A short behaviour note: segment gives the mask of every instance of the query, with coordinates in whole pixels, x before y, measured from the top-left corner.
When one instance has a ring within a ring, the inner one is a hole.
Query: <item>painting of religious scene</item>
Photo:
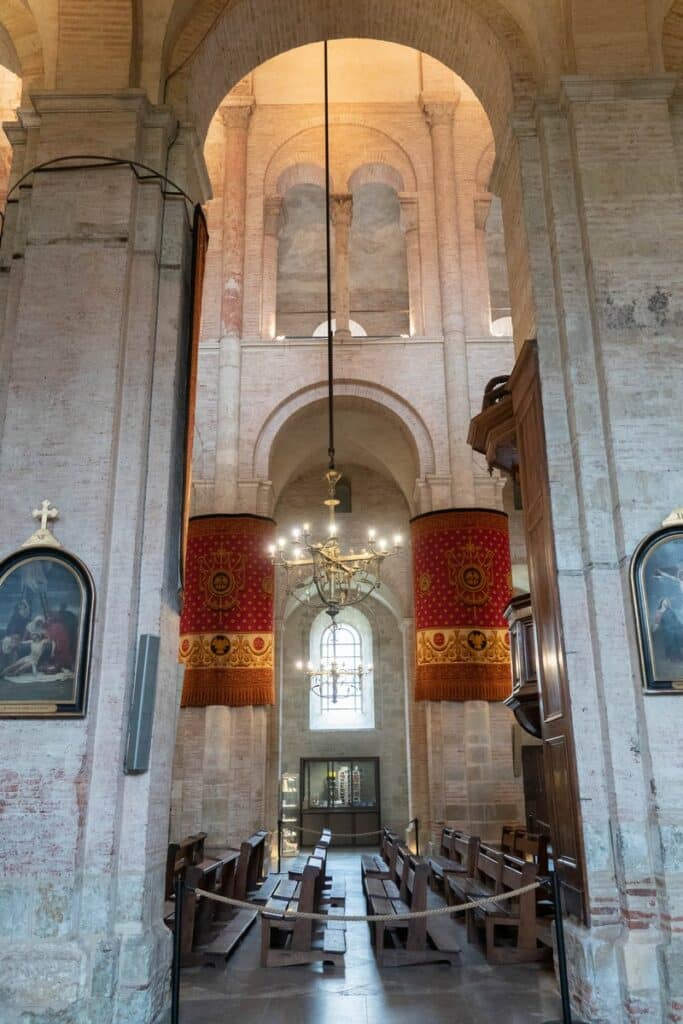
[[[648,690],[656,692],[683,692],[683,530],[677,527],[658,531],[643,542],[635,553],[632,565],[632,581],[645,686]]]
[[[82,716],[85,711],[93,593],[90,576],[78,560],[64,552],[41,548],[15,554],[0,565],[0,716]]]

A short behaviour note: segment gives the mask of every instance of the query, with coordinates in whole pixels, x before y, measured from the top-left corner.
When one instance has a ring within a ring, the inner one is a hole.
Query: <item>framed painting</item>
[[[631,582],[644,686],[647,692],[662,694],[683,693],[683,525],[663,527],[644,539],[635,551],[631,565]]]
[[[43,547],[26,548],[0,562],[0,717],[84,717],[86,710],[94,605],[94,586],[88,569],[74,556],[63,550]]]

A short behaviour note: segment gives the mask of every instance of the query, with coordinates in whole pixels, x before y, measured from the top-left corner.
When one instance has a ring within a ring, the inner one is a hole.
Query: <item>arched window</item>
[[[340,611],[336,623],[331,624],[326,612],[321,612],[313,622],[310,635],[309,654],[310,691],[309,696],[311,730],[374,729],[374,696],[372,654],[372,632],[368,619],[356,608]]]

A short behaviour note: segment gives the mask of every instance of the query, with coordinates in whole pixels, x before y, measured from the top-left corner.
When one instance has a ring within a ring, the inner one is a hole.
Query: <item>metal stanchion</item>
[[[585,1023],[572,1016],[568,980],[565,942],[564,937],[562,901],[560,883],[556,870],[549,874],[555,912],[555,927],[556,933],[557,955],[562,1006],[562,1019],[545,1022],[545,1024],[583,1024]]]
[[[180,998],[180,976],[182,945],[182,927],[184,884],[182,877],[179,873],[175,883],[175,904],[172,971],[171,982],[171,1024],[179,1024]]]
[[[416,853],[418,856],[420,851],[419,844],[419,820],[416,816],[413,820],[412,824],[414,824],[415,830],[415,837]]]
[[[281,872],[282,846],[282,819],[278,819],[277,850],[277,873],[280,874]]]

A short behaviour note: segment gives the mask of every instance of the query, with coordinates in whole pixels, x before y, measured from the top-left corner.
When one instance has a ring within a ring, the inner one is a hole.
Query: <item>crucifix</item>
[[[41,504],[40,508],[35,508],[32,513],[33,518],[40,521],[40,526],[22,546],[23,547],[38,546],[42,545],[56,547],[61,547],[60,543],[55,537],[47,525],[52,521],[56,520],[59,516],[59,512],[57,508],[53,506],[49,499],[44,499]]]

